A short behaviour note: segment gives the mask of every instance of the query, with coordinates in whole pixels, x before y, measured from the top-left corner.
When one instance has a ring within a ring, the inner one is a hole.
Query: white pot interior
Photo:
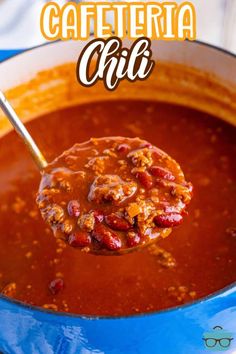
[[[6,94],[23,120],[27,120],[44,113],[64,107],[97,100],[122,98],[151,99],[175,103],[190,106],[214,114],[234,124],[236,113],[236,74],[236,58],[231,55],[216,49],[199,43],[189,42],[175,42],[153,41],[152,46],[153,56],[157,62],[154,71],[149,79],[142,82],[136,81],[135,84],[122,81],[118,89],[113,92],[106,91],[101,83],[89,88],[81,87],[76,80],[75,67],[80,52],[87,42],[68,41],[51,43],[25,52],[10,59],[0,64],[0,87]],[[0,112],[1,129],[2,134],[11,128]],[[125,45],[129,46],[131,42],[125,40]]]

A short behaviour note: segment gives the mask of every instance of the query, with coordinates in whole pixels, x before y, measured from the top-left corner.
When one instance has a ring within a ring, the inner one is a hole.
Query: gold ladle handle
[[[24,125],[19,118],[11,105],[6,98],[2,91],[0,91],[0,106],[3,111],[19,135],[27,146],[37,166],[40,170],[42,170],[47,166],[47,162],[43,155],[37,146],[33,139]]]

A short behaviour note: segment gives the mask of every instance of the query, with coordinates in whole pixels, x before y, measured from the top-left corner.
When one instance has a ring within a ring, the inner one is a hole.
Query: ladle
[[[41,171],[47,166],[47,162],[45,158],[28,131],[22,122],[9,102],[6,98],[2,91],[0,91],[0,106],[4,113],[15,129],[18,134],[22,139],[28,148],[34,160],[40,171]]]

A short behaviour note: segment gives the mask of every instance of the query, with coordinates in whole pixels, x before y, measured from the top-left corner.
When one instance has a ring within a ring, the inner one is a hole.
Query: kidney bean
[[[164,168],[157,166],[153,166],[149,168],[149,171],[153,176],[165,179],[169,181],[174,181],[175,179],[175,177],[171,172]]]
[[[57,279],[52,280],[49,285],[49,289],[53,295],[55,295],[59,293],[64,287],[64,283],[63,279],[59,278],[55,278]]]
[[[127,243],[128,247],[134,247],[138,245],[140,243],[141,239],[138,233],[133,231],[132,231],[127,234]]]
[[[68,244],[73,247],[85,247],[90,245],[91,243],[91,237],[88,232],[83,231],[79,231],[72,234],[68,237]]]
[[[136,177],[144,188],[148,189],[152,188],[153,184],[153,181],[152,176],[145,171],[140,171],[142,172],[137,172],[135,176],[136,176]]]
[[[105,221],[107,225],[111,228],[115,230],[124,231],[126,231],[130,229],[131,227],[130,223],[128,221],[114,213],[113,213],[106,216],[105,217]]]
[[[79,217],[80,213],[80,203],[76,200],[72,200],[68,202],[67,208],[68,214],[72,217]]]
[[[102,224],[97,224],[94,229],[92,235],[95,239],[105,247],[110,250],[119,250],[121,247],[121,241],[117,234],[116,234],[107,228],[107,227]]]
[[[159,227],[168,227],[166,228],[177,226],[181,224],[183,220],[183,216],[181,214],[177,213],[167,213],[169,214],[165,214],[157,215],[154,219],[155,224]]]
[[[117,146],[117,151],[123,154],[127,154],[130,150],[130,146],[127,144],[121,144]]]

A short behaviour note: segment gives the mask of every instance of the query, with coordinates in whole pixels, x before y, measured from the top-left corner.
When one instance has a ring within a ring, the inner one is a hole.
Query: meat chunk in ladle
[[[186,182],[183,172],[177,162],[164,152],[146,141],[136,138],[115,137],[95,138],[83,143],[75,145],[49,164],[47,162],[24,126],[3,94],[0,91],[0,105],[4,112],[28,147],[37,165],[41,171],[42,177],[36,201],[41,212],[43,218],[50,226],[55,236],[64,240],[69,245],[89,253],[109,255],[116,255],[135,250],[168,236],[173,228],[181,224],[186,213],[186,207],[192,196],[192,184]]]

